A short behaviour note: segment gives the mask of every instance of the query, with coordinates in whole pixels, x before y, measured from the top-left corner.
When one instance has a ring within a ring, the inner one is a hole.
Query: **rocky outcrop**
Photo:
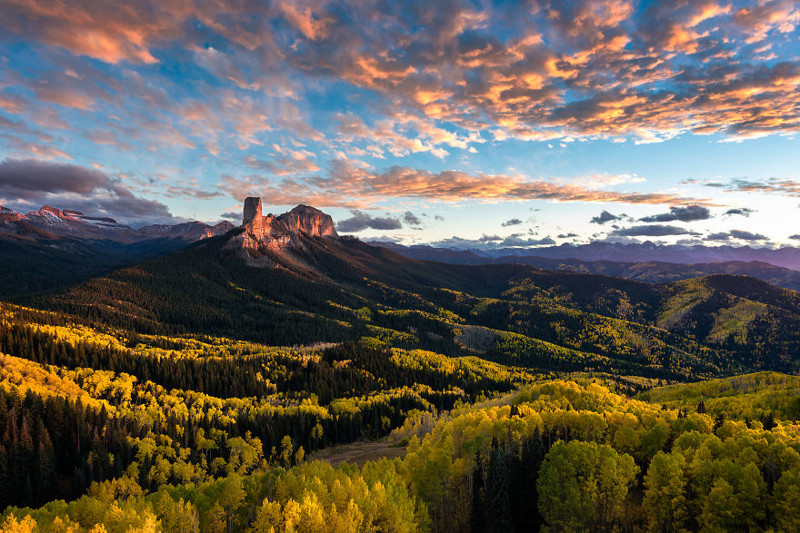
[[[248,197],[244,203],[242,232],[232,238],[226,247],[236,250],[252,264],[263,266],[271,266],[275,263],[268,256],[276,254],[285,255],[292,251],[305,249],[303,238],[321,239],[326,238],[338,238],[332,218],[325,213],[309,206],[299,205],[287,213],[277,216],[270,214],[263,216],[261,199],[256,197]]]
[[[243,214],[243,225],[247,225],[256,220],[261,220],[262,216],[262,201],[260,197],[249,197],[245,199]]]
[[[300,204],[290,211],[278,217],[278,221],[282,222],[288,231],[296,234],[300,234],[313,237],[338,237],[332,218],[325,213],[310,206]]]

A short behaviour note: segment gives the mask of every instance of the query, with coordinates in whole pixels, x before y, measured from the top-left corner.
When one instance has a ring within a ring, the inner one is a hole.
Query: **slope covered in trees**
[[[125,329],[154,334],[210,334],[275,345],[287,345],[375,338],[386,346],[432,350],[452,356],[473,355],[506,364],[561,371],[593,370],[671,379],[684,379],[763,369],[794,372],[800,363],[800,297],[797,292],[773,287],[752,278],[720,275],[660,285],[647,284],[595,275],[542,271],[526,265],[465,266],[418,262],[353,239],[304,239],[304,251],[297,261],[273,268],[255,268],[225,249],[225,238],[211,239],[182,252],[110,274],[51,297],[38,299],[33,303]]]
[[[8,508],[3,527],[46,531],[87,530],[101,523],[110,531],[227,531],[365,531],[584,531],[643,530],[656,531],[795,530],[800,522],[797,503],[800,478],[800,427],[796,420],[777,418],[769,429],[759,421],[733,417],[722,420],[707,413],[676,409],[619,395],[597,380],[546,380],[496,398],[454,408],[446,413],[416,413],[391,435],[408,446],[403,459],[370,461],[361,468],[345,465],[335,468],[324,462],[304,462],[302,457],[282,457],[273,466],[253,465],[247,453],[229,461],[221,475],[183,482],[158,483],[146,490],[130,471],[110,481],[93,483],[85,496],[71,502],[52,502],[38,509]]]
[[[28,306],[0,303],[0,503],[4,530],[23,531],[135,531],[528,531],[728,530],[742,526],[755,531],[797,529],[800,435],[797,378],[776,372],[797,370],[800,300],[798,294],[746,278],[719,275],[657,286],[593,275],[548,272],[522,265],[457,266],[413,261],[351,239],[306,239],[298,257],[270,269],[250,267],[217,237],[182,252],[121,270],[53,295],[28,299]],[[369,461],[361,468],[309,460],[319,448],[384,438],[404,450],[401,459]],[[729,377],[754,368],[774,371]]]
[[[533,380],[535,374],[470,357],[456,359],[424,350],[407,351],[364,342],[312,347],[282,348],[220,338],[168,337],[137,334],[107,327],[100,330],[76,323],[68,315],[3,305],[0,309],[0,451],[0,506],[41,504],[54,498],[74,498],[83,494],[91,482],[127,475],[148,491],[166,483],[200,482],[235,471],[243,474],[265,464],[291,464],[298,456],[332,444],[384,437],[414,411],[439,412],[496,392],[506,392]]]

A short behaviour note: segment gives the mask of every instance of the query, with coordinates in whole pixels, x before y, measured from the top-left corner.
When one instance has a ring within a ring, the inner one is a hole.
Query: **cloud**
[[[603,210],[600,215],[594,217],[589,221],[592,223],[602,225],[608,222],[613,222],[625,220],[631,218],[624,214],[619,215],[615,215],[605,210]]]
[[[732,208],[727,210],[724,214],[726,216],[732,216],[737,215],[747,217],[751,214],[756,212],[756,210],[749,208],[744,207],[740,208]]]
[[[760,234],[742,230],[732,230],[728,233],[734,238],[741,240],[752,241],[757,241],[766,240],[770,239],[767,236]]]
[[[337,222],[337,230],[344,233],[359,232],[367,229],[386,230],[394,230],[402,228],[402,223],[398,219],[390,217],[373,217],[368,214],[358,210],[352,210],[353,217]]]
[[[238,212],[225,212],[220,215],[220,218],[231,221],[235,223],[240,224],[242,220],[242,213]]]
[[[710,2],[654,3],[642,10],[625,0],[604,2],[582,1],[568,3],[544,0],[529,10],[521,10],[513,3],[479,11],[473,3],[456,1],[408,10],[381,3],[336,18],[327,26],[324,39],[307,40],[289,56],[290,61],[320,75],[333,74],[351,83],[385,95],[391,102],[401,102],[407,112],[419,112],[453,124],[478,129],[482,126],[496,127],[495,138],[515,137],[544,140],[565,136],[632,137],[642,142],[665,140],[686,132],[721,133],[732,138],[756,137],[772,133],[797,131],[799,118],[795,103],[798,67],[791,51],[776,48],[771,56],[750,52],[754,40],[792,32],[800,20],[800,10],[790,2],[779,0],[752,8],[735,9]],[[767,102],[774,114],[760,111]],[[380,19],[380,31],[372,24]]]
[[[767,236],[760,234],[747,231],[734,229],[727,232],[718,232],[707,235],[704,240],[717,241],[730,241],[731,239],[735,239],[752,242],[757,241],[765,241],[770,239]]]
[[[460,0],[426,3],[312,1],[241,2],[232,0],[181,2],[98,2],[91,0],[48,2],[17,0],[5,3],[0,29],[6,41],[23,42],[53,59],[51,69],[26,78],[47,80],[51,83],[28,83],[40,100],[90,112],[109,102],[120,117],[135,99],[148,99],[149,108],[165,112],[159,118],[177,130],[191,110],[191,98],[225,93],[271,95],[310,106],[321,90],[345,88],[357,105],[367,88],[382,116],[341,115],[341,143],[367,143],[359,148],[375,155],[421,153],[446,158],[450,149],[472,150],[485,134],[496,139],[632,138],[638,142],[662,141],[688,132],[740,139],[800,131],[800,112],[796,104],[800,67],[793,47],[775,45],[793,34],[800,23],[800,9],[795,1],[773,0],[734,6],[709,0],[694,2],[654,2],[641,6],[629,0],[537,1],[524,10],[513,2],[497,5]],[[220,98],[209,106],[219,110],[214,119],[190,124],[195,136],[251,144],[259,121],[302,135],[322,136],[296,115],[279,117],[260,102],[236,108]],[[153,67],[157,63],[185,65],[192,87],[186,90],[163,89],[164,71]],[[89,77],[71,67],[88,57],[116,76]],[[216,134],[213,125],[233,116],[243,127]],[[4,102],[5,109],[20,110],[18,103]],[[208,152],[219,150],[209,142]]]
[[[406,211],[403,216],[403,222],[409,225],[414,226],[420,226],[422,223],[421,219],[410,211]]]
[[[705,180],[687,180],[687,183],[697,183],[707,187],[723,189],[726,192],[757,192],[794,197],[800,197],[800,182],[786,178],[770,178],[761,180],[743,179],[741,178],[732,180],[727,183]]]
[[[552,238],[548,236],[541,238],[525,238],[520,234],[515,234],[504,237],[496,235],[484,235],[476,239],[471,239],[455,236],[445,239],[437,241],[431,243],[431,246],[447,248],[468,249],[483,249],[520,248],[532,248],[544,246],[548,246],[556,244]]]
[[[119,178],[113,178],[98,170],[75,165],[31,159],[5,159],[0,164],[0,194],[3,204],[22,210],[53,203],[56,207],[75,209],[91,215],[112,217],[122,222],[132,224],[175,221],[166,206],[158,202],[137,196],[128,189]]]
[[[523,222],[521,219],[517,218],[513,218],[506,221],[501,224],[502,227],[508,227],[522,224]]]
[[[483,201],[516,200],[548,200],[558,202],[614,202],[634,204],[679,204],[698,205],[709,200],[682,197],[665,193],[641,193],[598,190],[579,185],[558,183],[519,176],[476,174],[455,170],[447,170],[436,173],[423,169],[395,166],[383,171],[374,171],[347,160],[334,160],[326,176],[293,177],[278,180],[257,176],[242,178],[225,175],[218,186],[235,198],[256,195],[273,198],[275,204],[289,204],[314,200],[320,206],[343,205],[366,207],[379,198],[424,198],[447,202],[455,202],[469,199]]]
[[[273,175],[280,176],[319,171],[320,167],[313,160],[310,154],[289,150],[291,156],[279,156],[269,160],[265,160],[259,159],[254,156],[249,156],[245,157],[244,162],[250,168],[266,171]]]
[[[794,234],[792,235],[791,235],[787,238],[794,240],[800,240],[800,234]]]
[[[706,236],[703,240],[714,241],[729,241],[731,237],[729,232],[715,232],[717,233],[712,233]]]
[[[645,236],[653,236],[692,235],[699,235],[687,229],[671,225],[653,224],[648,225],[641,225],[617,229],[611,232],[608,236],[620,236],[624,237]]]
[[[685,207],[681,207],[671,206],[669,212],[644,217],[639,219],[642,222],[667,222],[676,221],[687,222],[711,219],[710,210],[706,207],[698,205],[690,205]]]

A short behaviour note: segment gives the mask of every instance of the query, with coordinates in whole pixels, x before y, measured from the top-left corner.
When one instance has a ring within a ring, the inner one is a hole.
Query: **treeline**
[[[479,267],[416,264],[352,243],[309,243],[308,262],[321,271],[252,268],[219,248],[217,241],[98,278],[58,295],[39,298],[36,304],[125,330],[157,335],[210,334],[275,345],[287,345],[352,341],[373,335],[391,347],[427,349],[451,356],[478,354],[499,362],[555,371],[601,371],[668,379],[690,379],[764,368],[793,372],[798,363],[782,355],[797,352],[798,307],[789,293],[763,295],[753,290],[744,292],[703,279],[681,284],[651,285],[593,275],[542,272],[520,265],[491,265]],[[463,346],[456,338],[461,327],[489,328],[500,332],[499,342],[475,348]],[[746,311],[754,306],[764,311]]]
[[[238,531],[262,532],[279,531],[326,533],[377,531],[392,533],[411,533],[426,530],[429,520],[425,508],[408,490],[402,462],[385,460],[367,464],[362,470],[345,465],[336,469],[321,461],[298,465],[288,470],[281,467],[245,476],[233,474],[222,479],[177,487],[165,487],[148,495],[129,477],[92,485],[87,495],[70,503],[56,501],[36,510],[13,510],[0,519],[0,530],[26,533],[34,531],[72,532],[103,531],[149,532],[160,531],[176,532],[197,531],[219,533]]]

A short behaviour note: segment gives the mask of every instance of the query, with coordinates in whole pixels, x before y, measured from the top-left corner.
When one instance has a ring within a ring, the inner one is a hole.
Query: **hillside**
[[[716,416],[720,415],[742,419],[746,417],[752,420],[763,420],[776,418],[791,420],[800,420],[800,377],[772,372],[761,372],[752,374],[711,380],[696,383],[676,385],[651,389],[638,396],[647,401],[663,404],[670,408],[681,408],[695,411],[701,403],[704,411]]]
[[[241,228],[53,293],[26,297],[29,306],[0,303],[0,473],[0,506],[7,506],[0,527],[87,531],[101,523],[111,532],[140,526],[171,531],[277,530],[494,531],[558,530],[727,529],[742,523],[753,529],[788,528],[797,520],[793,488],[800,479],[797,378],[776,372],[798,369],[800,294],[748,277],[721,274],[657,285],[587,273],[549,271],[522,264],[460,265],[419,261],[337,234],[329,216],[305,205],[279,216],[263,215],[251,200]],[[717,501],[737,501],[731,514]],[[603,498],[591,496],[590,486],[602,487]],[[773,371],[728,377],[752,369]]]
[[[159,258],[93,280],[51,297],[36,300],[36,304],[128,329],[157,334],[205,333],[271,344],[334,342],[372,338],[387,346],[428,349],[453,356],[475,355],[498,362],[548,370],[594,370],[677,379],[756,369],[795,371],[800,361],[800,298],[796,292],[777,288],[749,277],[718,275],[666,284],[649,284],[590,274],[545,271],[526,265],[458,265],[416,261],[354,239],[293,233],[282,226],[269,226],[267,241],[260,245],[250,229],[203,241],[171,256]]]
[[[0,299],[18,298],[41,292],[62,289],[90,279],[95,276],[151,258],[168,255],[181,249],[189,243],[225,233],[233,228],[232,224],[225,222],[212,226],[198,221],[171,225],[153,225],[135,229],[108,218],[86,216],[78,211],[62,210],[47,206],[24,215],[0,206]]]
[[[470,265],[515,263],[531,265],[543,269],[598,274],[652,283],[665,283],[716,274],[747,275],[779,287],[795,290],[800,289],[800,270],[777,266],[761,260],[722,260],[718,257],[696,257],[707,262],[690,263],[662,260],[644,260],[646,253],[634,260],[622,261],[618,256],[614,259],[575,259],[583,255],[577,250],[573,258],[565,249],[563,255],[555,254],[551,257],[537,255],[551,250],[547,249],[543,252],[539,249],[520,250],[508,255],[467,250],[457,250],[424,246],[404,246],[392,243],[372,242],[377,246],[385,247],[412,259]],[[736,257],[736,249],[730,249],[728,255]],[[631,251],[630,258],[637,257]]]
[[[45,367],[36,372],[80,389],[101,406],[72,403],[70,393],[41,388],[21,401],[17,390],[0,380],[0,409],[11,407],[23,426],[43,411],[60,413],[44,417],[34,433],[41,443],[35,459],[51,457],[59,466],[65,451],[40,438],[61,425],[58,416],[76,417],[89,431],[74,434],[69,424],[59,438],[80,442],[131,461],[126,468],[102,454],[79,459],[76,468],[87,479],[113,478],[93,483],[84,497],[68,502],[51,502],[39,508],[6,508],[2,528],[12,532],[71,527],[73,531],[87,531],[98,524],[127,532],[139,526],[180,532],[193,525],[200,531],[455,531],[704,530],[793,530],[800,517],[796,504],[800,479],[800,432],[796,421],[775,417],[769,425],[734,415],[724,417],[628,398],[597,379],[543,380],[491,399],[457,405],[447,412],[412,411],[395,425],[389,441],[402,448],[399,458],[368,460],[360,467],[305,460],[306,441],[286,435],[269,451],[266,440],[275,426],[294,432],[298,426],[331,428],[350,418],[354,404],[322,407],[304,403],[296,407],[250,405],[254,400],[228,401],[186,391],[169,391],[129,376]],[[14,472],[36,472],[36,481],[46,481],[57,472],[1,461]],[[262,430],[228,437],[237,427],[228,421],[247,409],[257,412],[238,424]],[[113,436],[100,444],[90,436],[97,423],[114,428]],[[136,437],[117,441],[138,422],[147,424]],[[5,449],[24,457],[25,440],[14,441]],[[147,411],[135,408],[144,398],[150,402]],[[358,405],[361,410],[373,408],[366,397]],[[57,486],[44,484],[32,493]]]

